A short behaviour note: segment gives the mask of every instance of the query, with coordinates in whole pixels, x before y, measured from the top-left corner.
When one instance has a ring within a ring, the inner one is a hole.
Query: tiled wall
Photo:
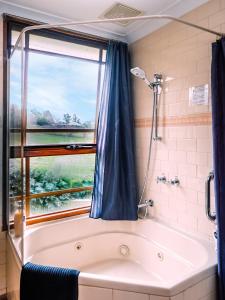
[[[0,294],[1,295],[6,293],[5,267],[5,251],[6,253],[5,246],[5,233],[1,233],[1,225],[0,224]],[[1,141],[2,133],[2,101],[3,91],[2,87],[3,79],[2,81],[3,73],[3,29],[2,18],[0,15],[0,139]],[[2,224],[2,215],[1,217],[2,211],[2,197],[1,190],[2,188],[0,183],[0,223],[1,224]],[[0,180],[2,177],[2,159],[1,155],[2,151],[2,142],[0,142]]]
[[[210,105],[189,105],[189,87],[210,83],[211,43],[216,41],[216,36],[173,22],[131,45],[132,66],[138,66],[144,69],[149,78],[153,78],[153,73],[162,73],[165,79],[170,79],[163,84],[163,91],[160,102],[160,114],[159,119],[160,125],[159,132],[162,137],[162,142],[154,142],[150,176],[148,183],[146,197],[155,200],[155,209],[153,213],[155,217],[173,226],[196,234],[208,239],[212,237],[214,225],[206,219],[204,208],[204,180],[212,169],[211,132],[211,124]],[[152,99],[153,95],[143,81],[133,78],[133,90],[135,102],[136,136],[136,147],[139,181],[139,187],[142,183],[146,167],[150,132]],[[185,20],[221,31],[225,31],[225,0],[213,0],[184,16]],[[181,182],[180,188],[156,183],[156,177],[163,173],[169,179],[177,175]]]

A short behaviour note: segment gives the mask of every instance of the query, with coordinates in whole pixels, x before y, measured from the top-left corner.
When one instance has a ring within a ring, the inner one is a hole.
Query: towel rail
[[[211,188],[211,182],[214,178],[214,173],[211,171],[208,176],[205,182],[205,207],[206,215],[209,220],[213,222],[216,220],[216,214],[213,212],[211,212],[211,194],[210,196]]]

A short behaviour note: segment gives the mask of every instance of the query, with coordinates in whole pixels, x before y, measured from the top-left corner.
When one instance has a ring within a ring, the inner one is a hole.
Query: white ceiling
[[[82,20],[98,18],[115,3],[119,2],[142,11],[146,14],[169,14],[176,17],[179,17],[193,9],[208,1],[209,0],[137,0],[62,0],[0,0],[0,13],[8,13],[48,23],[53,22],[58,22],[76,20]],[[109,38],[114,38],[128,42],[132,42],[157,29],[167,23],[167,21],[163,20],[152,21],[142,21],[135,22],[125,27],[117,24],[106,24],[83,26],[76,27],[75,29],[86,32],[103,36]]]

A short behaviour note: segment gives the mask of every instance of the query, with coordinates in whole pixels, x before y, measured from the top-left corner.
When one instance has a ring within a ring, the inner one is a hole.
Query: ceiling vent
[[[134,8],[130,7],[120,3],[116,3],[104,13],[101,17],[108,19],[115,18],[131,17],[135,17],[143,14],[143,12]],[[135,21],[130,20],[132,21],[127,20],[129,21],[119,21],[115,23],[118,23],[120,25],[126,26]]]

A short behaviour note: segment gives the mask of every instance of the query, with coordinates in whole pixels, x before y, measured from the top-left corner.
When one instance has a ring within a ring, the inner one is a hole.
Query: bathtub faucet
[[[153,207],[154,205],[154,201],[150,199],[149,200],[145,200],[144,203],[140,203],[138,206],[138,217],[141,219],[145,219],[148,215],[148,207]],[[143,214],[143,210],[144,208],[144,212]],[[140,212],[141,209],[141,214]]]
[[[138,209],[142,208],[146,207],[145,208],[149,207],[153,207],[154,205],[154,201],[150,199],[149,200],[145,200],[145,202],[141,204],[138,205]]]

